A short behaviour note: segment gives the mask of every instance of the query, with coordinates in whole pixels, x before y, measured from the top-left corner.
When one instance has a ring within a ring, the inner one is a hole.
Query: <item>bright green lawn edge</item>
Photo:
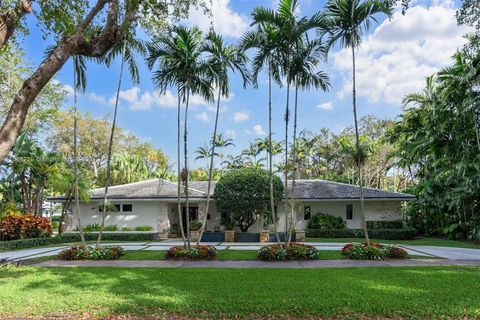
[[[275,318],[290,317],[295,318],[308,317],[317,318],[324,317],[357,319],[361,317],[369,318],[440,319],[480,318],[480,312],[480,268],[468,267],[422,267],[317,269],[205,269],[112,268],[102,267],[60,268],[44,268],[25,267],[0,272],[0,318],[11,317],[44,316],[67,314],[82,317],[135,315],[141,317],[177,314],[193,318],[217,318],[254,319],[264,317]]]

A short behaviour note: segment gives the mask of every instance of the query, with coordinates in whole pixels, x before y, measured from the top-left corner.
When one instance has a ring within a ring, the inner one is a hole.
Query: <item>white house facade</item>
[[[115,212],[107,213],[105,226],[114,225],[119,229],[125,228],[134,229],[139,226],[151,226],[158,234],[161,239],[167,237],[171,227],[179,224],[176,183],[160,179],[154,179],[140,182],[110,187],[109,192],[109,202],[115,206]],[[300,205],[294,223],[297,230],[306,230],[308,219],[319,212],[345,219],[347,228],[357,229],[361,227],[360,204],[357,186],[322,180],[298,180],[295,197]],[[402,202],[416,199],[413,195],[366,188],[364,192],[367,221],[390,221],[403,219]],[[66,219],[67,223],[67,230],[77,230],[76,215],[80,214],[82,225],[100,224],[103,200],[103,188],[92,190],[90,202],[80,202],[80,212],[78,213],[72,204],[72,215]],[[189,182],[189,202],[190,220],[202,220],[206,214],[207,182]],[[216,231],[221,230],[222,214],[216,211],[215,200],[211,199],[207,221],[206,231]],[[280,203],[277,207],[279,229],[283,231],[285,224],[285,208],[284,203]],[[258,232],[262,229],[260,219],[249,230],[249,232]],[[185,200],[182,196],[181,203],[184,222],[186,218]],[[50,197],[50,201],[61,202],[66,199],[61,197]],[[213,183],[212,196],[214,188]]]

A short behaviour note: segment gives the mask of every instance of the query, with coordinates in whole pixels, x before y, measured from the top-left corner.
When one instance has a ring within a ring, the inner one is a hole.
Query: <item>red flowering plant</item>
[[[4,240],[12,240],[32,238],[46,237],[50,237],[52,233],[52,227],[50,222],[47,218],[36,216],[29,214],[9,214],[1,219],[0,224],[0,232]]]
[[[60,252],[57,257],[61,260],[117,260],[125,254],[123,248],[119,246],[113,246],[97,247],[95,248],[91,247],[73,246]]]
[[[283,244],[277,244],[267,245],[261,248],[258,252],[257,259],[265,261],[275,261],[298,260],[314,260],[318,259],[319,255],[319,250],[312,246],[294,242],[292,242],[287,249]]]
[[[404,258],[408,255],[406,251],[402,248],[391,245],[386,245],[378,243],[372,242],[370,248],[365,241],[361,243],[349,243],[345,245],[342,249],[342,254],[346,256],[350,259],[361,260],[382,260],[386,258]]]
[[[217,251],[215,247],[208,245],[197,245],[193,246],[189,249],[183,246],[174,246],[169,249],[165,254],[165,259],[170,260],[215,260],[217,257]]]

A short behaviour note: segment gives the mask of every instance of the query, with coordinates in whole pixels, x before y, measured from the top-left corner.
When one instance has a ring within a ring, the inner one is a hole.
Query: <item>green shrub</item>
[[[46,246],[54,244],[71,243],[80,242],[80,235],[77,233],[65,233],[61,235],[47,238],[36,238],[6,241],[0,241],[0,251],[7,251],[30,248]],[[156,237],[156,233],[107,233],[102,236],[103,241],[153,241]],[[86,241],[92,241],[97,239],[99,233],[84,233]]]
[[[50,219],[50,221],[55,222],[60,222],[61,218],[61,216],[57,216],[59,215],[55,216],[52,216]]]
[[[190,222],[190,230],[194,231],[198,231],[202,227],[202,223],[201,222],[197,220],[194,220]]]
[[[124,255],[124,250],[121,246],[116,246],[94,247],[96,248],[90,247],[84,248],[80,246],[73,246],[60,252],[57,257],[61,260],[117,260]]]
[[[308,221],[308,229],[344,229],[346,226],[345,221],[340,217],[336,217],[326,214],[322,213],[318,213],[310,218]]]
[[[370,229],[402,229],[406,226],[405,225],[403,220],[397,220],[393,221],[367,221],[367,228]]]
[[[402,248],[396,246],[383,244],[372,242],[371,243],[370,247],[364,242],[360,243],[350,243],[345,245],[342,249],[342,254],[346,255],[349,259],[362,260],[382,260],[385,258],[396,258],[398,259],[407,257],[407,252]]]
[[[100,225],[96,223],[92,224],[88,224],[84,226],[83,226],[82,230],[85,232],[99,231],[100,229]]]
[[[146,225],[144,226],[137,226],[135,227],[135,231],[153,231],[153,227],[151,226]]]
[[[122,226],[121,231],[130,231],[132,230],[128,227],[123,227]]]
[[[332,229],[328,230],[318,229],[306,229],[306,237],[313,238],[364,238],[364,233],[362,229]],[[390,240],[407,240],[415,238],[417,232],[416,229],[410,228],[406,228],[404,229],[375,229],[369,230],[369,234],[370,238]]]
[[[315,260],[319,258],[319,250],[312,246],[298,243],[291,243],[288,249],[282,244],[267,245],[259,249],[257,256],[258,260],[269,261],[275,261],[298,260]]]
[[[170,260],[213,260],[217,258],[217,251],[215,247],[207,245],[197,245],[191,247],[191,250],[183,246],[174,246],[169,249],[165,254],[165,259]]]
[[[116,225],[108,225],[110,226],[105,226],[104,229],[104,231],[117,231],[118,229]]]

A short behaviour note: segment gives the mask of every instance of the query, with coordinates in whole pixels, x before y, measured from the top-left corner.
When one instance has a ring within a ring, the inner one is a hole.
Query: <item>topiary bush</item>
[[[148,225],[143,225],[145,226],[137,226],[133,229],[136,231],[153,231],[153,227]]]
[[[393,221],[367,221],[367,228],[370,229],[402,229],[406,226],[403,220],[395,220]]]
[[[9,214],[1,219],[0,224],[0,233],[3,240],[13,240],[35,238],[50,237],[52,233],[52,226],[50,222],[47,218],[36,216],[29,214]]]
[[[308,221],[308,225],[307,228],[310,229],[342,229],[346,228],[346,224],[342,217],[336,217],[326,214],[322,213],[318,213],[310,218]]]
[[[364,233],[362,229],[306,229],[306,237],[311,238],[364,238]],[[375,229],[369,230],[369,234],[370,238],[390,240],[405,240],[414,239],[417,233],[417,230],[412,228],[406,228],[404,229]]]
[[[257,260],[268,261],[276,261],[299,260],[315,260],[319,258],[319,250],[312,246],[298,243],[291,243],[287,249],[284,244],[278,244],[266,245],[259,249],[257,256]]]
[[[61,260],[117,260],[125,254],[123,248],[119,246],[92,247],[85,248],[81,246],[73,246],[62,251],[58,254],[57,258]]]
[[[165,259],[170,260],[215,260],[217,257],[217,251],[215,247],[208,245],[197,245],[193,246],[189,249],[183,246],[174,246],[169,249],[165,254]]]
[[[391,245],[386,245],[378,243],[372,242],[370,247],[364,242],[360,243],[350,243],[345,245],[342,249],[342,253],[350,259],[359,260],[382,260],[386,258],[406,258],[408,255],[405,249]]]

